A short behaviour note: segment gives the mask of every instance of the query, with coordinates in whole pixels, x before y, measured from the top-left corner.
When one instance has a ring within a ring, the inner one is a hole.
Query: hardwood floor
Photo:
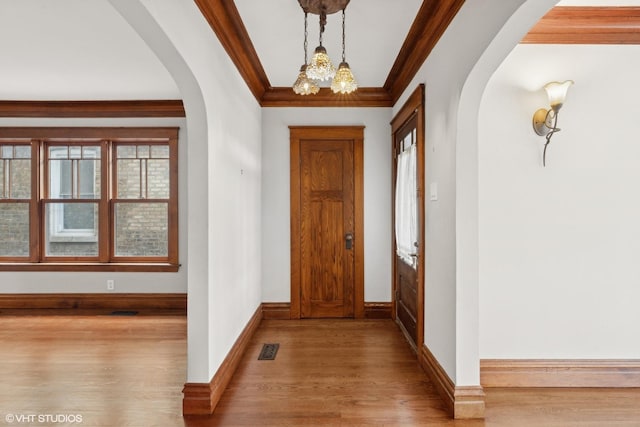
[[[90,316],[74,314],[70,315],[34,315],[0,316],[0,421],[0,426],[111,426],[115,427],[142,426],[182,426],[181,402],[186,373],[186,318],[182,316]],[[38,418],[18,423],[18,417],[30,415],[44,416],[81,415],[82,423],[39,422]],[[14,416],[14,422],[9,424],[7,416]]]
[[[350,426],[399,425],[406,426],[449,421],[444,406],[424,373],[420,370],[415,357],[396,325],[389,320],[324,320],[263,321],[243,361],[212,417],[189,417],[189,426]],[[258,361],[257,357],[264,343],[280,343],[275,361]]]
[[[183,316],[29,315],[9,315],[2,313],[0,319],[0,426],[163,426],[409,426],[640,426],[640,389],[487,389],[486,421],[456,421],[448,419],[443,406],[396,326],[390,320],[265,320],[254,337],[241,365],[212,416],[181,417],[181,401],[186,369],[186,320]],[[7,422],[7,415],[82,415],[82,423]],[[261,361],[257,358],[263,343],[280,343],[275,361]]]

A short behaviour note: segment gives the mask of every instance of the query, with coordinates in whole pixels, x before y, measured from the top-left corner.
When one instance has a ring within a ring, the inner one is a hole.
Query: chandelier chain
[[[342,12],[342,62],[346,62],[345,57],[345,9],[343,9]]]
[[[308,36],[308,14],[305,10],[304,29],[304,65],[308,64],[307,49],[308,51],[308,44],[307,40]]]

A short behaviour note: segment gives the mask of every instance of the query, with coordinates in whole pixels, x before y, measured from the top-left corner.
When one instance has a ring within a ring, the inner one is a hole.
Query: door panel
[[[344,314],[344,306],[352,306],[349,296],[353,293],[348,291],[353,285],[350,264],[353,260],[346,251],[343,244],[344,224],[344,203],[340,201],[324,200],[326,201],[311,201],[310,206],[309,231],[307,236],[310,241],[309,250],[305,250],[305,239],[303,239],[302,263],[303,269],[301,290],[302,294],[302,317],[339,317],[353,315],[348,311]],[[308,221],[303,217],[303,224]]]
[[[358,179],[356,171],[357,157],[354,149],[362,141],[352,138],[339,137],[339,132],[331,132],[329,138],[320,129],[310,128],[318,133],[316,137],[307,135],[304,139],[295,138],[292,130],[292,318],[345,317],[354,317],[364,308],[361,263],[357,254],[362,252],[361,231],[356,210]],[[349,134],[354,134],[353,128],[347,128]],[[347,236],[353,237],[348,245]],[[299,305],[299,313],[294,312]],[[361,132],[363,128],[355,128]]]
[[[417,274],[416,269],[406,263],[401,259],[396,256],[397,286],[397,298],[396,302],[397,318],[406,332],[412,339],[415,344],[417,328]]]

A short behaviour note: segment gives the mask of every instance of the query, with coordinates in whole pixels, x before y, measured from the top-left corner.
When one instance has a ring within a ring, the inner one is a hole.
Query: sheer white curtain
[[[397,164],[396,190],[395,199],[395,228],[397,247],[397,255],[414,267],[415,258],[411,256],[416,253],[417,249],[414,243],[418,241],[417,231],[417,199],[416,176],[416,145],[411,146],[398,155]]]

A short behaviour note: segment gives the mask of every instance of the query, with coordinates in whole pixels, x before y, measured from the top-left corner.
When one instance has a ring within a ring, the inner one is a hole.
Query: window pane
[[[52,146],[50,147],[49,148],[49,158],[53,158],[66,159],[69,157],[68,154],[68,147],[66,146]]]
[[[99,160],[77,160],[78,166],[77,178],[79,191],[78,198],[100,199],[101,172],[101,165]]]
[[[13,146],[9,145],[4,145],[6,146],[2,146],[2,150],[0,151],[2,159],[9,159],[13,158]]]
[[[87,159],[100,159],[101,147],[97,146],[83,146],[82,149],[82,158]]]
[[[31,159],[15,159],[10,161],[11,173],[11,198],[18,199],[29,199],[31,196]]]
[[[115,207],[115,255],[125,257],[130,256],[151,257],[168,255],[168,205],[164,203],[117,203]]]
[[[155,146],[151,146],[151,157],[154,158],[164,158],[168,159],[169,157],[169,146],[165,145],[153,145]]]
[[[72,198],[72,160],[49,160],[49,198],[67,199]]]
[[[139,145],[138,148],[138,152],[137,157],[140,158],[148,158],[150,150],[149,151],[149,146],[145,145]]]
[[[117,198],[127,199],[128,198],[141,198],[141,186],[140,161],[136,159],[119,159],[117,162]]]
[[[70,147],[69,148],[69,157],[72,159],[79,159],[81,156],[81,146],[72,146]]]
[[[169,160],[159,160],[153,159],[148,161],[148,198],[157,199],[169,199],[169,185],[170,181],[169,176]]]
[[[119,145],[117,148],[117,158],[136,158],[136,146],[132,145]]]
[[[18,145],[20,146],[15,146],[15,158],[28,159],[32,158],[31,157],[31,147],[28,145]]]
[[[0,256],[9,257],[29,257],[29,204],[25,203],[0,203]]]
[[[5,145],[0,148],[0,153],[4,158],[0,160],[0,198],[9,199],[29,199],[31,194],[31,147],[23,145],[19,146]]]
[[[46,256],[98,256],[98,203],[47,203],[45,210],[46,222],[45,236]]]
[[[6,184],[7,178],[5,174],[5,167],[8,163],[8,162],[2,159],[0,159],[0,199],[3,198],[9,198],[8,186],[8,182]]]

